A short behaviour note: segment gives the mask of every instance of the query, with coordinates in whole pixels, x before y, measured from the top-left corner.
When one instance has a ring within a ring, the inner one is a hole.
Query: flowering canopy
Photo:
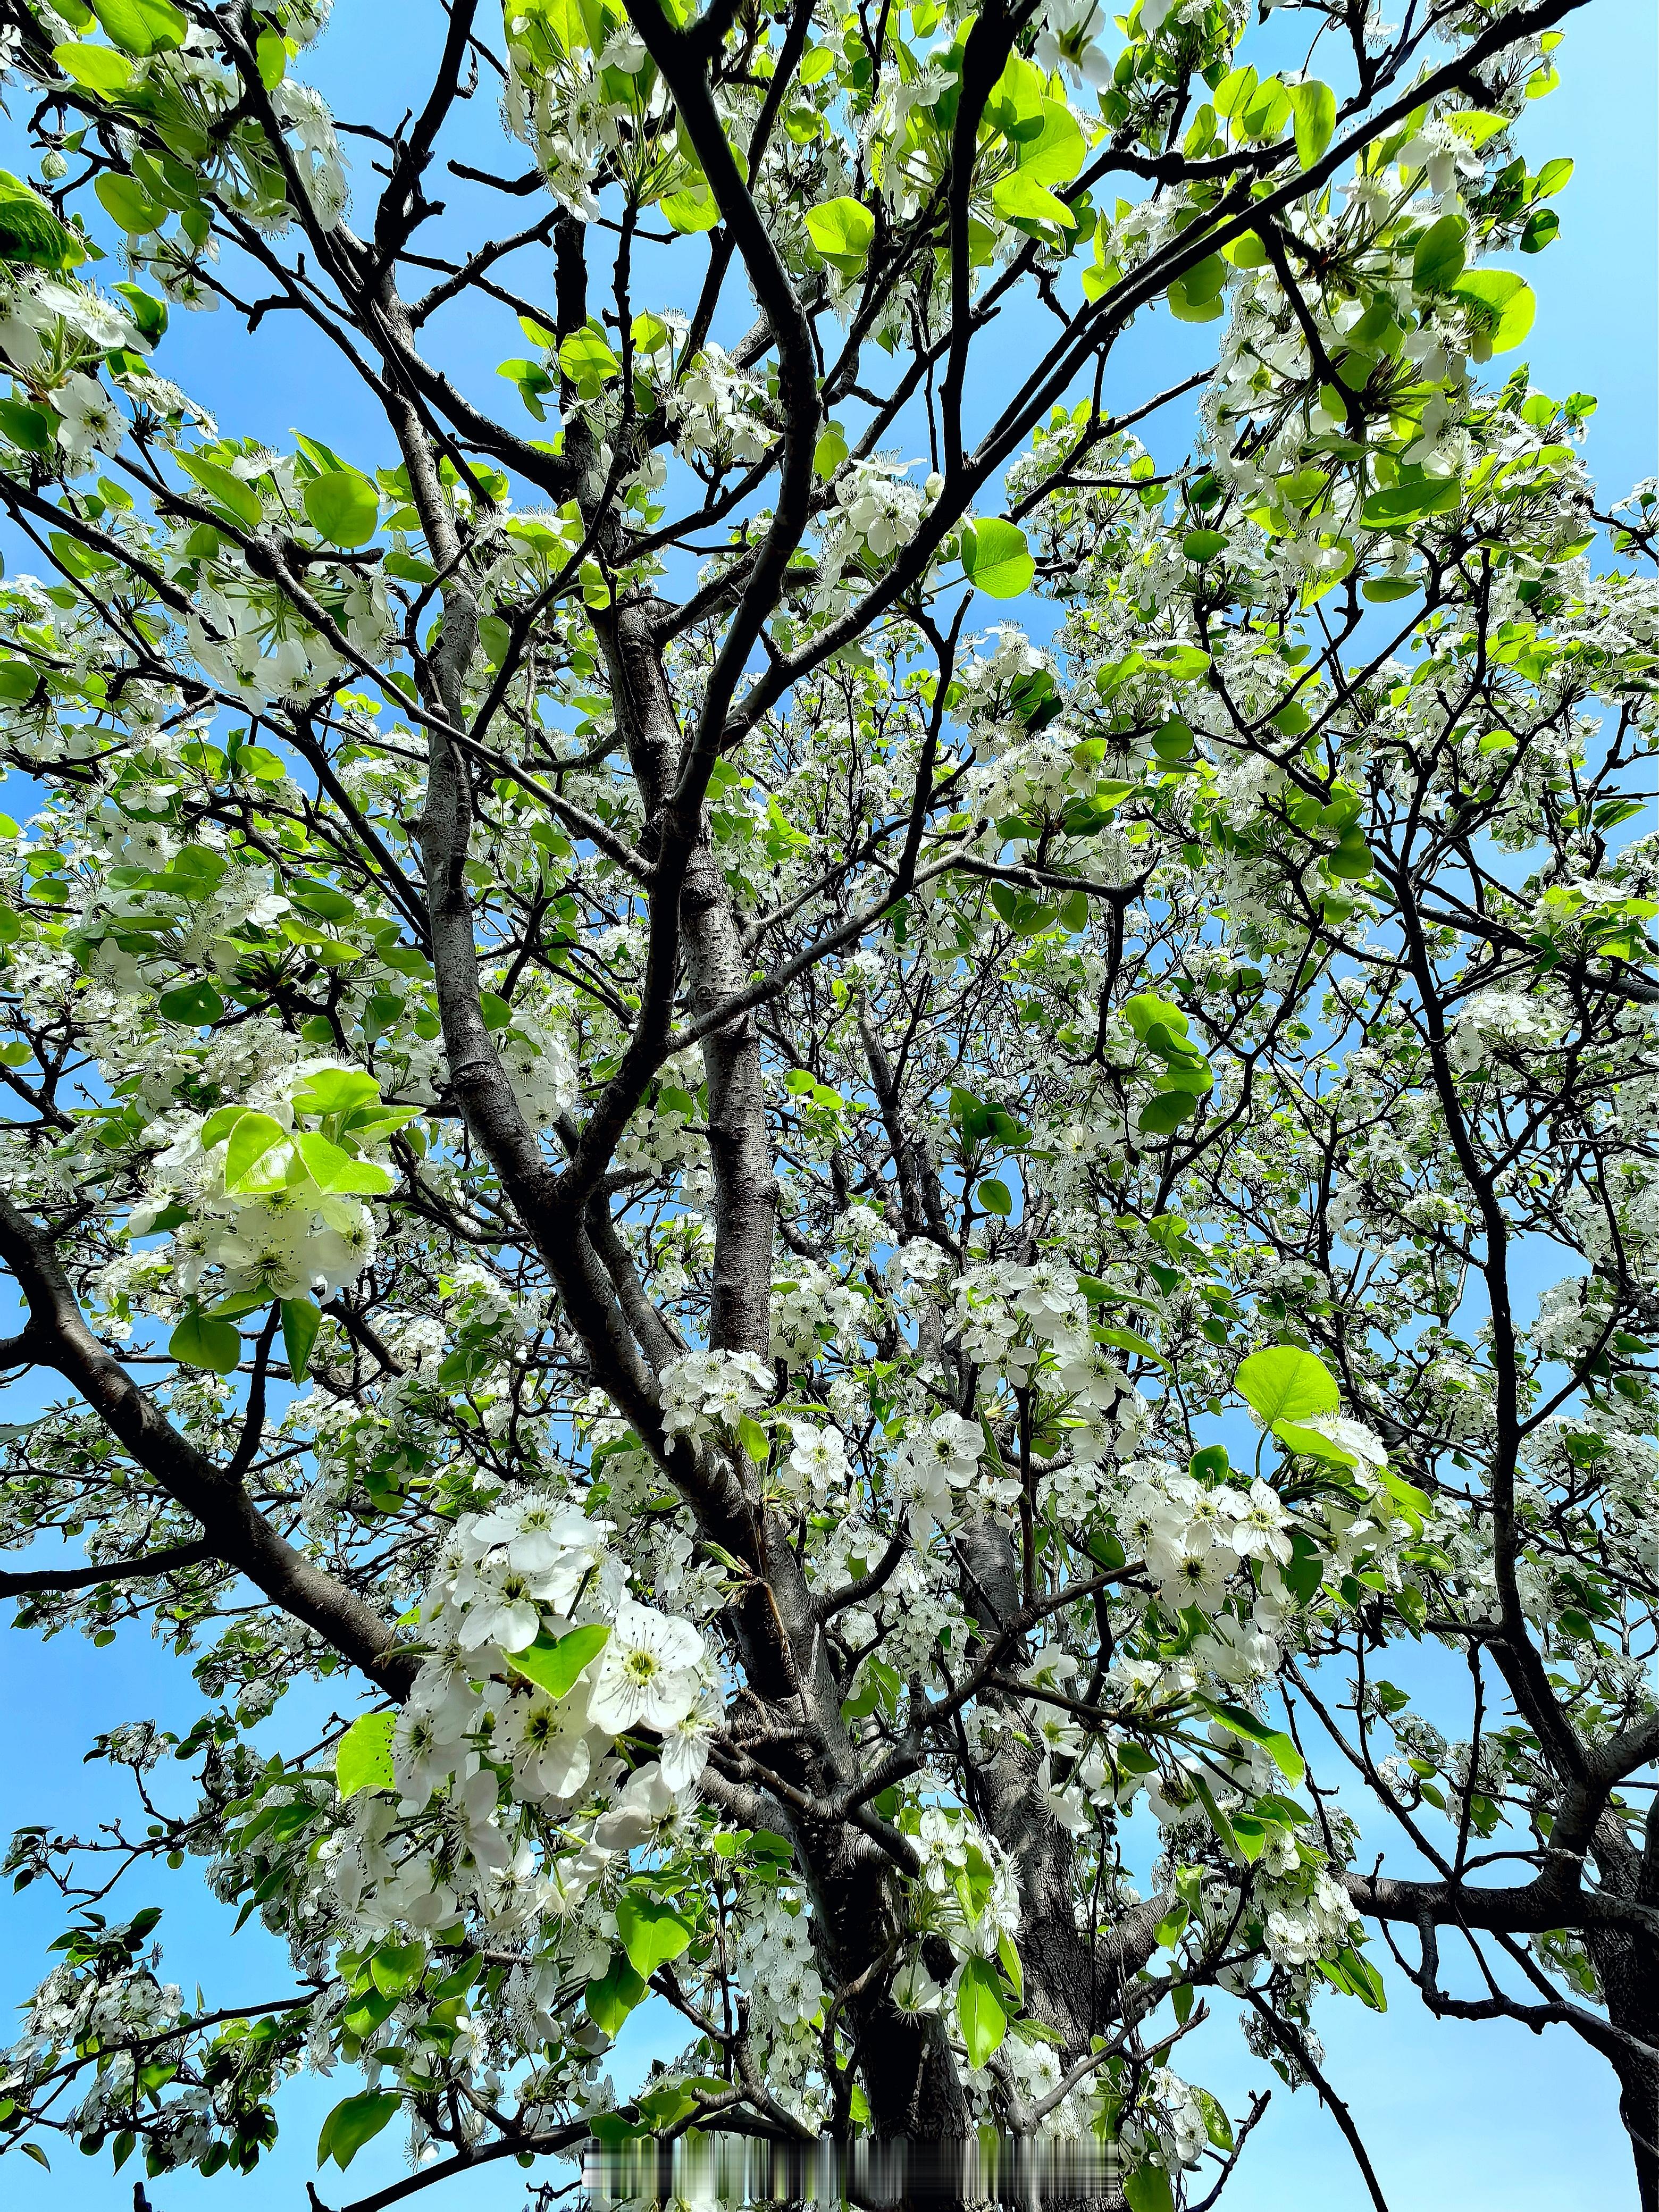
[[[1321,2084],[1314,1997],[1381,2006],[1380,1928],[1431,2005],[1574,2026],[1618,2069],[1646,2198],[1659,2190],[1659,1868],[1631,1826],[1659,1737],[1649,1654],[1656,1581],[1653,846],[1625,832],[1654,742],[1650,493],[1622,514],[1607,575],[1578,448],[1589,405],[1482,369],[1526,337],[1532,292],[1492,252],[1547,246],[1565,161],[1528,170],[1510,126],[1553,79],[1559,0],[1441,9],[1401,29],[1315,6],[1334,84],[1246,58],[1229,0],[892,9],[535,0],[401,11],[434,52],[419,113],[345,126],[306,80],[321,4],[12,0],[5,61],[31,106],[39,180],[3,179],[0,501],[33,562],[0,589],[0,732],[24,824],[0,842],[0,1253],[21,1308],[4,1364],[44,1376],[48,1410],[6,1432],[9,1540],[77,1538],[86,1564],[5,1577],[25,1626],[164,1632],[206,1700],[184,1741],[138,1721],[100,1741],[148,1808],[144,1837],[14,1843],[12,1870],[88,1905],[102,1863],[205,1858],[213,1889],[285,1939],[295,1985],[269,2006],[194,2017],[149,1943],[156,1913],[79,1916],[7,2062],[0,2129],[208,2171],[257,2162],[293,2071],[362,2066],[319,2144],[340,2166],[397,2118],[423,2172],[692,2124],[947,2137],[982,2119],[1107,2136],[1139,2212],[1238,2155],[1234,2119],[1170,2063],[1221,1993],[1285,2078]],[[178,308],[305,322],[380,415],[383,454],[226,432],[161,373]],[[1218,339],[1200,374],[1114,405],[1115,342],[1158,302]],[[1378,1670],[1401,1639],[1462,1655],[1474,1715],[1454,1743]],[[648,1992],[684,2017],[685,2057],[619,2107],[605,2053]],[[501,407],[471,396],[443,354],[458,313],[507,332]],[[1442,1988],[1440,1929],[1496,1946],[1487,1997]],[[1162,468],[1135,426],[1198,392],[1191,455]],[[1411,1846],[1404,1875],[1360,1869],[1357,1821],[1389,1816]],[[465,106],[489,89],[520,174],[481,167]],[[1044,645],[987,605],[1036,590],[1056,625]],[[975,368],[1017,313],[1020,383]],[[200,1773],[185,1811],[153,1779],[165,1749]]]

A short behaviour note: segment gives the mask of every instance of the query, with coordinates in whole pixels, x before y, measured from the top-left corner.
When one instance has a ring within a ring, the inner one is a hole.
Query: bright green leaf
[[[615,2037],[633,2009],[642,2001],[647,1992],[647,1983],[630,1966],[626,1957],[620,1952],[614,1954],[605,1977],[587,1981],[583,1996],[591,2019],[607,2036]]]
[[[226,1188],[231,1191],[241,1187],[255,1169],[276,1147],[288,1142],[289,1133],[272,1115],[251,1109],[240,1115],[230,1132],[224,1170]]]
[[[184,44],[190,27],[186,17],[167,0],[92,0],[94,12],[113,44],[137,58],[147,58],[158,52],[175,50]]]
[[[1467,226],[1462,217],[1449,214],[1439,218],[1415,244],[1413,260],[1413,283],[1416,291],[1436,294],[1449,289],[1464,268],[1466,257]]]
[[[179,466],[246,531],[258,531],[264,519],[261,501],[251,486],[228,469],[194,453],[179,451],[173,455]]]
[[[8,263],[63,271],[87,259],[87,250],[74,233],[61,222],[47,204],[31,187],[9,173],[0,170],[0,258]]]
[[[1299,1786],[1305,1776],[1305,1763],[1291,1737],[1283,1731],[1273,1729],[1235,1704],[1218,1702],[1206,1698],[1199,1700],[1203,1710],[1218,1724],[1231,1733],[1267,1750],[1292,1787]]]
[[[1069,205],[1049,190],[1041,179],[1022,167],[998,180],[993,190],[993,201],[998,213],[1006,219],[1042,222],[1069,229],[1076,228],[1077,220]]]
[[[1042,100],[1041,127],[1033,137],[1022,136],[1016,143],[1019,173],[1046,186],[1071,182],[1083,167],[1087,154],[1086,143],[1079,124],[1066,103],[1046,98]]]
[[[304,1298],[282,1301],[281,1321],[285,1349],[291,1376],[295,1384],[304,1380],[308,1369],[310,1355],[321,1324],[321,1310],[311,1299]]]
[[[394,1186],[395,1176],[379,1164],[359,1159],[315,1132],[301,1132],[293,1139],[295,1151],[319,1191],[331,1194],[382,1195]]]
[[[599,326],[591,321],[582,328],[568,335],[560,344],[558,357],[560,368],[583,399],[595,398],[606,384],[615,380],[620,372],[620,361],[608,343]]]
[[[319,2167],[331,2158],[343,2171],[363,2146],[388,2124],[399,2109],[400,2098],[392,2091],[366,2092],[346,2100],[334,2108],[325,2118],[319,2137],[318,2162]]]
[[[295,1112],[319,1115],[346,1112],[365,1104],[380,1102],[380,1087],[374,1078],[362,1071],[353,1069],[327,1068],[316,1071],[291,1094]]]
[[[1000,2046],[1006,2033],[1007,2019],[1000,1978],[988,1961],[973,1955],[963,1965],[957,1994],[957,2014],[970,2066],[978,2069],[985,2066]]]
[[[132,75],[131,64],[123,55],[106,47],[88,43],[72,42],[59,45],[53,49],[52,58],[68,76],[88,90],[106,99],[119,94],[131,82]]]
[[[342,469],[313,477],[305,486],[302,495],[306,515],[321,536],[333,544],[349,550],[365,544],[374,535],[379,520],[379,495],[374,484],[354,469]]]
[[[172,1331],[169,1344],[169,1355],[182,1364],[223,1374],[234,1372],[240,1359],[241,1342],[238,1331],[230,1322],[203,1314],[189,1314]]]
[[[583,1625],[555,1639],[542,1633],[530,1647],[511,1656],[508,1664],[555,1698],[562,1698],[568,1693],[584,1670],[604,1648],[611,1632],[605,1623]]]
[[[1283,1345],[1252,1352],[1240,1365],[1234,1385],[1265,1426],[1282,1419],[1295,1421],[1337,1411],[1340,1401],[1337,1382],[1317,1356],[1298,1346]]]
[[[1035,574],[1035,563],[1024,533],[1017,526],[996,517],[963,528],[961,558],[964,572],[977,589],[994,598],[1015,598],[1029,588]]]
[[[335,1766],[338,1793],[343,1800],[365,1789],[389,1790],[396,1785],[391,1747],[397,1717],[390,1711],[362,1715],[346,1731],[337,1747]]]
[[[616,1907],[617,1931],[634,1970],[646,1981],[660,1966],[678,1958],[691,1944],[696,1926],[672,1905],[653,1898],[642,1890],[625,1889]]]
[[[97,177],[94,188],[100,203],[128,235],[143,234],[158,228],[165,217],[166,210],[149,197],[133,178],[112,170]]]
[[[810,207],[805,213],[805,227],[813,246],[823,259],[845,276],[855,277],[864,268],[875,233],[875,220],[867,209],[855,198],[845,196]]]
[[[1450,287],[1452,296],[1469,303],[1472,325],[1479,335],[1486,338],[1494,354],[1510,350],[1522,343],[1531,330],[1536,310],[1536,297],[1523,278],[1510,270],[1481,269],[1468,272]]]
[[[1331,88],[1317,81],[1310,81],[1290,88],[1290,99],[1294,118],[1295,140],[1300,165],[1304,170],[1313,166],[1326,151],[1334,133],[1336,117],[1336,100]]]

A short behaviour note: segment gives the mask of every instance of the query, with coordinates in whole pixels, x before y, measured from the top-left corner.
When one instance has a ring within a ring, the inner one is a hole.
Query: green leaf
[[[1222,1811],[1203,1777],[1194,1771],[1188,1777],[1216,1833],[1231,1855],[1242,1863],[1247,1856],[1241,1848],[1227,1815]]]
[[[1012,1195],[1006,1184],[999,1178],[987,1178],[977,1186],[976,1197],[981,1208],[987,1212],[1006,1218],[1012,1216],[1013,1206]]]
[[[129,313],[142,337],[153,343],[165,333],[168,324],[168,310],[165,301],[150,294],[134,283],[122,281],[110,288],[125,301]]]
[[[1200,564],[1209,562],[1226,550],[1229,541],[1224,534],[1218,531],[1200,529],[1188,533],[1182,540],[1182,555],[1189,561]]]
[[[318,2142],[318,2166],[331,2158],[341,2170],[346,2168],[359,2150],[389,2124],[399,2108],[400,2100],[393,2091],[366,2092],[342,2101],[325,2118]]]
[[[388,1790],[396,1786],[391,1747],[397,1717],[389,1711],[362,1715],[346,1731],[337,1747],[335,1770],[340,1798],[348,1799],[365,1789]]]
[[[1469,109],[1446,116],[1443,119],[1449,128],[1475,147],[1482,146],[1492,138],[1510,127],[1510,119],[1499,112],[1486,110]]]
[[[564,376],[575,386],[579,397],[586,399],[595,398],[605,386],[619,375],[621,364],[599,325],[591,321],[586,325],[566,337],[559,346],[558,361]]]
[[[257,493],[233,471],[198,454],[179,451],[174,457],[180,467],[243,527],[251,532],[258,530],[264,519],[262,505]]]
[[[623,1953],[615,1954],[604,1977],[586,1982],[583,1997],[591,2019],[606,2035],[614,2038],[632,2010],[641,2002],[647,1992],[647,1984],[629,1963]]]
[[[9,443],[27,452],[42,455],[52,451],[55,444],[56,416],[41,409],[12,399],[0,400],[0,432]]]
[[[1520,344],[1530,331],[1536,311],[1536,297],[1525,280],[1513,271],[1481,269],[1466,274],[1451,287],[1452,296],[1468,302],[1472,311],[1470,319],[1478,333],[1487,339],[1494,353],[1507,351]]]
[[[379,520],[379,495],[374,483],[353,469],[341,469],[313,477],[305,485],[302,496],[306,514],[319,533],[333,544],[349,549],[363,545],[374,533]]]
[[[167,0],[92,0],[93,9],[111,41],[128,54],[145,59],[158,52],[174,50],[184,44],[189,27],[186,17]]]
[[[74,233],[61,222],[44,199],[25,183],[5,171],[0,171],[0,258],[10,264],[64,270],[87,259],[87,250]]]
[[[1197,1701],[1212,1719],[1231,1732],[1266,1749],[1292,1787],[1299,1786],[1305,1776],[1305,1763],[1288,1734],[1273,1729],[1237,1705],[1202,1698]]]
[[[380,1087],[374,1078],[363,1072],[353,1069],[324,1068],[313,1073],[291,1094],[295,1111],[309,1115],[323,1115],[347,1112],[363,1104],[380,1102]]]
[[[616,1906],[617,1932],[635,1972],[647,1981],[657,1968],[676,1959],[688,1948],[695,1934],[695,1924],[671,1904],[653,1898],[645,1892],[630,1888],[623,1892]]]
[[[1462,498],[1462,484],[1455,476],[1443,477],[1424,477],[1375,492],[1366,501],[1361,513],[1361,526],[1369,528],[1396,529],[1433,514],[1448,512],[1455,507]]]
[[[814,473],[821,478],[827,479],[834,476],[836,470],[847,458],[849,450],[847,440],[839,425],[830,422],[821,433],[815,447],[814,459]]]
[[[1170,282],[1167,296],[1171,313],[1178,319],[1189,322],[1205,322],[1218,319],[1224,311],[1224,290],[1228,265],[1221,255],[1214,252],[1204,258],[1183,275]]]
[[[270,1115],[251,1110],[240,1114],[230,1131],[224,1173],[227,1190],[234,1190],[243,1186],[256,1167],[276,1147],[288,1142],[289,1133]]]
[[[395,1176],[379,1164],[358,1159],[316,1132],[301,1132],[293,1138],[294,1149],[317,1188],[325,1194],[382,1195],[394,1187]]]
[[[970,2067],[983,2068],[1003,2043],[1008,2023],[1000,1978],[988,1961],[974,1955],[964,1963],[957,1993],[957,2013]]]
[[[132,73],[131,64],[123,55],[102,46],[71,41],[53,48],[52,58],[72,81],[101,97],[109,98],[121,92],[131,82]]]
[[[1317,1960],[1318,1972],[1339,1990],[1358,1997],[1369,2008],[1379,2012],[1387,2010],[1386,1993],[1379,1972],[1353,1947],[1344,1947],[1334,1960]]]
[[[1310,81],[1289,89],[1294,119],[1295,140],[1300,165],[1304,170],[1313,166],[1325,151],[1334,133],[1336,117],[1336,100],[1331,88],[1319,81]]]
[[[1433,1500],[1428,1493],[1384,1466],[1377,1470],[1378,1478],[1414,1534],[1420,1534],[1425,1522],[1433,1509]]]
[[[1441,292],[1449,289],[1464,268],[1466,258],[1467,225],[1462,217],[1449,214],[1438,219],[1415,244],[1413,260],[1413,284],[1415,290],[1425,293]]]
[[[424,1943],[417,1938],[404,1945],[383,1944],[373,1957],[369,1965],[370,1978],[377,1991],[397,1999],[419,1984],[425,1968],[426,1953]]]
[[[1017,2003],[1023,2002],[1024,1991],[1023,1966],[1015,1942],[1005,1929],[1000,1933],[998,1940],[998,1958]]]
[[[201,1314],[187,1315],[173,1329],[169,1342],[170,1356],[183,1364],[225,1374],[234,1371],[240,1359],[241,1344],[239,1334],[231,1322]]]
[[[1139,2167],[1124,2183],[1124,2196],[1130,2212],[1174,2212],[1174,2202],[1169,2176],[1162,2166],[1148,2164]]]
[[[1024,532],[1016,526],[1000,518],[990,518],[963,528],[961,556],[963,571],[977,589],[994,598],[1015,598],[1029,588],[1035,574],[1035,562],[1029,550]]]
[[[128,235],[139,235],[157,228],[165,218],[166,210],[150,198],[133,178],[114,172],[107,172],[96,178],[94,190],[100,203]]]
[[[1230,2118],[1214,2095],[1205,2088],[1196,2087],[1193,2092],[1203,2115],[1207,2136],[1212,2146],[1224,2152],[1234,2148],[1235,2136]]]
[[[1140,1110],[1137,1117],[1137,1127],[1144,1133],[1154,1136],[1169,1136],[1196,1111],[1196,1095],[1186,1087],[1175,1087],[1158,1092]]]
[[[1000,179],[994,187],[993,198],[996,211],[1008,220],[1044,222],[1070,230],[1077,228],[1077,218],[1068,204],[1048,189],[1040,178],[1022,167]]]
[[[281,1322],[285,1350],[293,1381],[297,1384],[304,1379],[308,1369],[310,1354],[320,1327],[321,1311],[310,1298],[282,1301],[281,1305]]]
[[[672,229],[681,234],[696,234],[714,228],[721,220],[720,210],[714,192],[700,177],[662,198],[658,205]]]
[[[281,83],[286,72],[287,55],[285,41],[279,33],[267,30],[260,33],[256,44],[257,67],[262,85],[266,91],[272,91]]]
[[[1086,158],[1087,146],[1078,122],[1066,102],[1044,98],[1041,104],[1041,125],[1034,135],[1028,136],[1023,129],[1016,143],[1018,173],[1044,185],[1068,183],[1077,177]]]
[[[207,981],[195,981],[173,987],[160,995],[156,1008],[164,1019],[186,1027],[196,1028],[218,1021],[225,1011],[225,1003],[216,988]]]
[[[508,1664],[556,1699],[567,1696],[584,1670],[605,1647],[611,1632],[608,1624],[598,1623],[580,1626],[555,1639],[542,1632],[532,1645],[510,1656]]]
[[[1282,1419],[1295,1421],[1337,1411],[1340,1401],[1337,1382],[1318,1357],[1295,1346],[1279,1346],[1251,1353],[1239,1366],[1234,1386],[1266,1426]]]
[[[844,196],[808,208],[805,216],[806,230],[813,246],[823,258],[845,276],[856,276],[864,268],[875,233],[875,219],[856,198]]]

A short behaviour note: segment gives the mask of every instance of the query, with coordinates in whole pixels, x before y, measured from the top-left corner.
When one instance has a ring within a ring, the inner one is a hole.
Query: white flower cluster
[[[683,459],[697,453],[711,460],[745,465],[763,459],[776,442],[777,433],[765,416],[766,386],[738,367],[718,345],[709,345],[683,375],[670,404]]]
[[[1363,1920],[1352,1905],[1343,1884],[1322,1869],[1299,1897],[1273,1906],[1265,1917],[1267,1949],[1276,1965],[1302,1966],[1334,1955],[1363,1930]]]
[[[906,1500],[909,1528],[918,1542],[924,1542],[935,1526],[951,1524],[959,1516],[953,1493],[977,1485],[987,1504],[1006,1505],[1018,1500],[1018,1481],[994,1472],[983,1484],[977,1483],[986,1443],[978,1425],[949,1412],[908,1431],[891,1468],[898,1495]]]
[[[1552,1052],[1559,1044],[1568,1024],[1568,1016],[1547,994],[1486,989],[1474,994],[1460,1011],[1447,1048],[1454,1064],[1468,1071],[1486,1067],[1497,1048],[1510,1056]]]
[[[976,1364],[1024,1388],[1047,1358],[1052,1363],[1055,1379],[1073,1400],[1069,1441],[1073,1457],[1079,1466],[1093,1466],[1117,1453],[1144,1423],[1147,1409],[1123,1370],[1121,1354],[1097,1332],[1075,1274],[1058,1262],[1043,1260],[1027,1267],[979,1266],[961,1275],[954,1287],[953,1316],[962,1351]]]
[[[835,1429],[823,1430],[806,1421],[794,1420],[789,1424],[792,1443],[783,1466],[791,1486],[803,1502],[820,1508],[836,1499],[846,1499],[852,1489],[854,1478],[841,1435]]]
[[[742,1984],[750,1991],[750,2019],[762,2031],[803,2027],[815,2019],[825,1994],[818,1972],[808,1913],[793,1900],[775,1890],[762,1890],[739,1923],[734,1946],[734,1963]]]
[[[702,1351],[687,1354],[665,1366],[660,1376],[663,1430],[671,1439],[683,1436],[695,1443],[721,1431],[731,1432],[741,1419],[764,1406],[773,1395],[774,1377],[766,1362],[754,1353]]]
[[[865,1303],[857,1291],[812,1261],[790,1261],[788,1274],[773,1282],[769,1316],[772,1357],[794,1370],[811,1365],[818,1356],[823,1340],[835,1340],[849,1351],[856,1347],[860,1326],[865,1317]]]
[[[579,1079],[574,1054],[562,1027],[515,1013],[513,1024],[497,1047],[499,1059],[520,1108],[532,1128],[544,1132],[578,1102]]]
[[[395,1789],[354,1806],[349,1834],[330,1847],[331,1879],[342,1910],[368,1925],[445,1926],[469,1903],[499,1916],[503,1889],[548,1912],[575,1899],[612,1856],[646,1839],[697,1782],[719,1716],[708,1652],[696,1627],[635,1601],[607,1546],[610,1525],[533,1493],[459,1522],[449,1559],[421,1610],[420,1636],[430,1651],[394,1724],[390,1747]],[[569,1678],[544,1687],[539,1666],[514,1659],[581,1637]],[[661,1738],[660,1755],[624,1776],[613,1751],[619,1737],[647,1729]],[[571,1850],[550,1869],[545,1839],[526,1824],[526,1808],[556,1817]],[[597,1792],[599,1809],[579,1822],[569,1816]]]
[[[331,1294],[356,1279],[375,1250],[375,1226],[363,1197],[383,1194],[392,1188],[392,1173],[370,1156],[410,1115],[397,1109],[385,1111],[360,1139],[337,1124],[359,1109],[379,1106],[378,1088],[370,1077],[321,1063],[302,1063],[258,1094],[259,1103],[222,1108],[206,1117],[195,1117],[152,1165],[149,1198],[130,1217],[130,1234],[143,1237],[170,1209],[183,1206],[189,1217],[173,1228],[173,1273],[179,1290],[193,1294],[207,1270],[219,1269],[225,1291],[289,1300]],[[335,1125],[335,1138],[306,1126],[308,1120]]]

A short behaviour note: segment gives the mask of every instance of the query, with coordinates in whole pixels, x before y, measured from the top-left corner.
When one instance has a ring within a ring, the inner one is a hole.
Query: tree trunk
[[[851,1820],[818,1821],[799,1813],[785,1814],[812,1893],[815,1926],[832,1987],[866,1983],[847,2007],[875,2134],[937,2142],[964,2133],[968,2113],[953,2056],[939,2021],[904,2014],[885,1995],[906,1914],[893,1862]],[[784,1528],[757,1502],[744,1542],[722,1529],[720,1540],[751,1562],[760,1580],[736,1612],[748,1688],[759,1702],[767,1762],[806,1795],[821,1799],[855,1779],[856,1762],[839,1708],[847,1686],[836,1680],[811,1597]],[[769,1358],[770,1286],[777,1207],[757,1023],[751,1013],[730,1023],[704,1039],[715,1246],[709,1346]],[[682,738],[659,646],[652,634],[653,602],[624,606],[595,626],[606,653],[620,733],[653,823],[647,827],[647,849],[681,766]],[[706,825],[688,858],[679,899],[680,943],[694,1015],[742,988],[748,977],[739,927]]]
[[[1641,1929],[1604,1928],[1588,1930],[1585,1942],[1600,1982],[1609,2021],[1622,2035],[1603,2047],[1620,2084],[1620,2115],[1630,2138],[1637,2177],[1640,2212],[1659,2212],[1659,1937]],[[1604,1891],[1659,1910],[1659,1802],[1649,1814],[1644,1849],[1638,1853],[1619,1822],[1604,1814],[1592,1850]]]

